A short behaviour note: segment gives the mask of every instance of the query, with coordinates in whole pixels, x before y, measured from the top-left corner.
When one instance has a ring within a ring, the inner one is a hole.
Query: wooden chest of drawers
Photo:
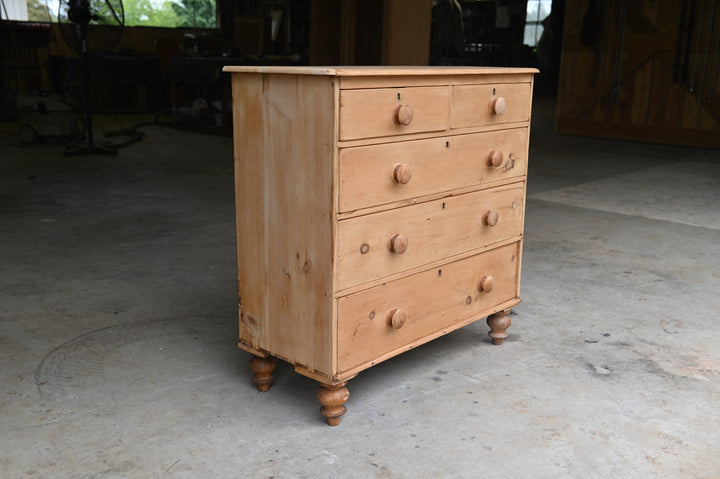
[[[486,316],[494,343],[500,344],[510,323],[507,311],[519,303],[519,291],[533,69],[392,67],[225,67],[232,74],[239,295],[239,346],[252,353],[253,380],[262,392],[270,389],[276,357],[292,363],[296,371],[320,382],[318,396],[329,425],[338,424],[349,395],[346,382],[368,367]]]

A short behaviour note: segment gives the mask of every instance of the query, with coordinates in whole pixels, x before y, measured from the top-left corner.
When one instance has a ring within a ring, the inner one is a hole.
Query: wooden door
[[[567,2],[560,79],[558,95],[556,128],[559,133],[564,133],[679,144],[720,147],[720,6],[717,2],[700,0],[610,0],[604,1],[576,0]]]

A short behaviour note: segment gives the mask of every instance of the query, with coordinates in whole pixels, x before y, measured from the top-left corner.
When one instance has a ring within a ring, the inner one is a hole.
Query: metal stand
[[[94,145],[91,106],[90,75],[90,70],[86,45],[86,37],[87,29],[90,19],[90,13],[82,8],[74,7],[70,19],[75,22],[78,28],[79,39],[82,46],[81,53],[82,66],[84,70],[85,90],[86,126],[87,134],[87,144],[83,145],[68,145],[64,152],[64,156],[106,155],[114,156],[117,155],[117,151],[114,147]]]

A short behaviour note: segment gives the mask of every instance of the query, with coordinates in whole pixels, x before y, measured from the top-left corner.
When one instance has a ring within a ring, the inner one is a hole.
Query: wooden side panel
[[[524,181],[513,184],[457,196],[340,221],[338,228],[338,275],[337,286],[339,291],[360,284],[474,250],[521,235],[523,225]],[[407,249],[402,253],[392,252],[389,247],[391,240],[395,234],[403,235],[407,241]],[[493,227],[485,223],[483,215],[492,210],[497,214],[497,222]]]
[[[266,241],[265,261],[267,269],[265,308],[267,316],[273,318],[267,339],[267,348],[275,354],[308,369],[331,373],[333,339],[331,335],[333,283],[333,230],[334,78],[330,77],[283,75],[266,75],[264,83],[264,120],[263,128],[264,150],[264,178]]]
[[[527,169],[527,128],[514,129],[402,142],[343,149],[340,153],[339,211],[345,212],[473,186],[478,186],[508,178],[524,176]],[[400,164],[407,165],[412,176],[406,185],[393,181],[393,171]],[[503,161],[499,167],[490,166],[486,161],[491,150],[502,151]]]
[[[238,251],[244,319],[241,323],[253,346],[308,369],[332,374],[333,266],[333,222],[334,88],[334,77],[264,74],[238,75],[233,83],[242,85],[247,82],[251,87],[236,86],[237,135],[241,138],[236,149],[238,176],[237,191]],[[257,102],[262,102],[262,109],[258,112]]]
[[[267,344],[267,329],[263,289],[266,275],[265,264],[263,214],[264,209],[263,180],[264,175],[262,158],[263,152],[262,131],[264,122],[262,97],[263,85],[263,78],[261,74],[236,74],[232,75],[234,147],[235,195],[237,241],[239,320],[239,342],[255,349]]]
[[[364,363],[404,351],[403,347],[470,317],[480,318],[489,313],[492,308],[516,298],[519,269],[519,243],[514,243],[496,249],[411,276],[338,299],[339,323],[338,327],[339,357],[339,370],[345,371]],[[402,310],[406,317],[405,323],[399,330],[389,326],[387,321],[388,315],[394,309]],[[489,293],[478,291],[478,282],[484,276],[492,276],[495,285]]]

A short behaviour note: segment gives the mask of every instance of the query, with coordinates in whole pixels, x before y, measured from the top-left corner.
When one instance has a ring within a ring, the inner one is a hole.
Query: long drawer
[[[347,140],[446,130],[449,123],[449,87],[439,86],[437,87],[424,87],[346,90],[340,91],[340,119],[339,134],[340,140]]]
[[[339,207],[341,213],[410,199],[525,175],[527,168],[527,128],[513,129],[375,145],[341,149],[339,156]]]
[[[424,337],[468,318],[486,316],[489,309],[518,297],[520,242],[514,243],[394,281],[338,299],[338,365],[340,371],[345,371],[391,353]]]
[[[519,182],[508,185],[362,216],[342,220],[338,224],[337,288],[340,290],[417,267],[520,235],[522,231],[525,182]]]

